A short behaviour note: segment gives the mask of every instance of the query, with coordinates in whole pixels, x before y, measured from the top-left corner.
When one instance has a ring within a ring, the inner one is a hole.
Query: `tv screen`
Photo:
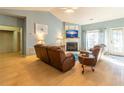
[[[78,30],[66,30],[66,38],[78,38]]]

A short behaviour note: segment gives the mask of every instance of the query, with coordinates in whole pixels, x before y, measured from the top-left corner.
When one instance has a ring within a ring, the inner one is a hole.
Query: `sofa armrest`
[[[68,54],[63,62],[63,70],[62,68],[63,72],[67,71],[72,68],[75,64],[75,58],[73,54],[69,54],[69,56]]]
[[[71,53],[67,53],[66,56],[66,58],[69,57],[75,56]]]

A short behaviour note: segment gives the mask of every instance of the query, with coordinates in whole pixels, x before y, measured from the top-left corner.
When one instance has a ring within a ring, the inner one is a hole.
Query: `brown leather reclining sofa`
[[[61,47],[57,46],[49,46],[38,44],[34,46],[37,57],[41,59],[39,60],[41,60],[46,63],[64,72],[70,70],[75,64],[75,58],[73,54],[71,53],[65,54],[63,50],[62,51]]]

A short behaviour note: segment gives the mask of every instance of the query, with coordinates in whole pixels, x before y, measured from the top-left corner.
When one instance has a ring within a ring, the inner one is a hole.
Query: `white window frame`
[[[88,33],[99,32],[100,34],[100,30],[88,30],[90,31],[86,31],[86,50],[88,50],[88,39],[87,35]]]
[[[114,29],[123,29],[123,31],[124,31],[124,27],[116,27],[114,28],[110,28],[105,31],[105,44],[108,46],[106,51],[107,51],[111,54],[112,54],[112,52],[110,48],[111,46],[111,41],[112,37],[111,39],[112,35],[111,37],[112,31]],[[123,45],[124,43],[124,32],[123,33]],[[124,55],[124,53],[120,54],[117,54],[118,55]],[[124,51],[124,45],[123,47],[123,53]],[[115,55],[117,55],[115,54],[113,53]]]

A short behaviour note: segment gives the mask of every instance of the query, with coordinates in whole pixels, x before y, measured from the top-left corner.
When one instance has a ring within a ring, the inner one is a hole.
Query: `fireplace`
[[[66,51],[78,51],[78,43],[76,42],[67,42],[66,45]]]

